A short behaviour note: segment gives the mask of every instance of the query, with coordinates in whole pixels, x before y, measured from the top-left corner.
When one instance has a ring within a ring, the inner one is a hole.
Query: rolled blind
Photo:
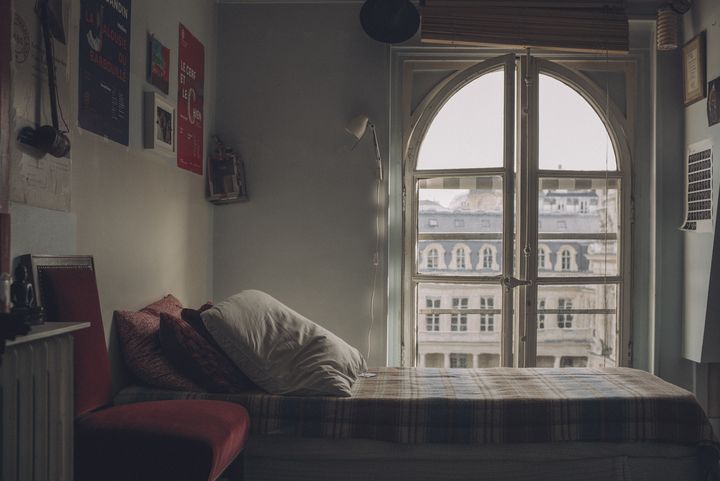
[[[513,47],[532,47],[578,51],[605,52],[627,52],[629,43],[628,20],[623,0],[475,0],[425,0],[421,5],[422,23],[421,38],[424,43],[451,45],[497,45]]]

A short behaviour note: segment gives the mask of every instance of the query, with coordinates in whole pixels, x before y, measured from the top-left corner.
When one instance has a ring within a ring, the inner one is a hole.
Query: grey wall
[[[684,153],[682,129],[683,122],[682,87],[682,75],[680,50],[659,52],[654,49],[655,33],[654,27],[650,32],[650,57],[653,61],[650,78],[655,81],[640,87],[640,98],[654,114],[654,161],[651,170],[651,237],[651,293],[654,345],[652,366],[657,374],[667,380],[688,389],[692,388],[692,363],[682,357],[682,335],[683,292],[681,288],[683,281],[683,258],[679,254],[683,248],[683,235],[678,228],[682,223],[684,188],[682,182],[684,167],[682,160]],[[636,223],[642,224],[641,215],[636,215]],[[634,179],[640,183],[644,179]]]
[[[684,258],[685,262],[685,299],[684,320],[685,324],[684,349],[686,356],[697,361],[707,359],[709,355],[716,361],[720,359],[720,348],[715,349],[713,354],[703,350],[703,334],[705,330],[706,312],[712,255],[713,234],[686,233],[685,238]],[[720,75],[720,24],[720,3],[712,0],[701,0],[694,3],[693,7],[684,17],[684,42],[703,31],[707,31],[707,81]],[[720,145],[720,124],[708,128],[706,109],[706,100],[701,100],[685,108],[685,143],[689,144],[708,138],[712,140],[716,150]],[[720,182],[714,181],[714,201],[718,198]],[[720,329],[717,318],[709,321],[715,323],[716,329]],[[718,161],[717,149],[714,158]]]
[[[72,207],[69,213],[57,212],[16,204],[12,206],[12,253],[91,254],[95,256],[103,317],[108,334],[113,310],[138,308],[170,292],[186,303],[196,306],[211,297],[212,207],[204,199],[203,177],[178,169],[174,160],[144,151],[142,145],[142,92],[153,89],[145,80],[146,36],[149,30],[171,49],[170,98],[174,103],[177,93],[178,22],[182,22],[205,46],[205,134],[214,131],[216,24],[216,6],[213,0],[177,0],[169,7],[168,2],[132,2],[130,102],[130,146],[125,147],[76,128],[76,118],[68,118],[72,131]],[[79,1],[73,0],[71,21],[70,80],[72,96],[77,90],[77,32]]]
[[[717,304],[717,293],[709,291],[710,269],[717,260],[712,258],[713,234],[685,233],[684,238],[684,310],[683,349],[686,356],[695,360],[720,360],[720,346],[704,337],[711,333],[717,336],[720,331],[720,319],[705,315],[709,298]],[[702,31],[706,31],[707,50],[706,55],[708,81],[720,76],[720,4],[715,0],[697,0],[683,19],[683,40],[686,42]],[[714,162],[718,162],[718,149],[720,145],[720,123],[709,128],[706,113],[706,100],[702,100],[684,109],[684,138],[686,145],[709,138],[714,144]],[[717,394],[720,380],[717,375],[717,364],[712,370],[705,364],[694,364],[695,372],[693,377],[694,389],[700,401],[715,417],[720,410],[720,398]],[[714,183],[714,200],[718,199],[720,184],[716,179]],[[716,429],[720,424],[720,418],[714,418]],[[714,170],[715,177],[718,172],[717,165]]]
[[[366,37],[358,23],[359,4],[330,5],[221,5],[219,9],[218,104],[216,121],[220,135],[240,152],[246,163],[250,202],[218,207],[215,211],[214,236],[214,297],[219,299],[249,287],[264,290],[303,314],[325,326],[365,353],[370,323],[370,298],[375,242],[375,171],[372,144],[369,135],[351,152],[353,140],[343,129],[353,115],[365,113],[377,124],[384,159],[387,151],[388,81],[387,48]],[[370,365],[385,365],[386,337],[386,274],[382,266],[378,276],[375,323],[372,330]]]

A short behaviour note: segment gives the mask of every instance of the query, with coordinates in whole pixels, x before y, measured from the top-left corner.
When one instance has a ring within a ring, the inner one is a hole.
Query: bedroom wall
[[[240,152],[246,163],[250,202],[216,207],[214,229],[214,298],[220,299],[244,289],[254,288],[264,290],[304,315],[328,328],[365,353],[370,322],[370,297],[375,246],[375,164],[371,136],[367,136],[352,152],[353,139],[343,131],[348,120],[356,114],[366,113],[377,125],[383,158],[387,159],[388,73],[388,48],[368,38],[360,28],[358,17],[360,4],[219,5],[218,107],[216,121],[219,134]],[[370,365],[385,365],[386,342],[386,274],[382,268],[377,277],[376,317],[372,332]]]
[[[696,359],[711,360],[716,363],[720,358],[720,346],[703,346],[702,337],[704,332],[718,332],[720,327],[718,319],[705,317],[708,303],[708,296],[715,296],[715,293],[708,293],[711,266],[713,262],[712,254],[713,234],[685,233],[684,240],[685,281],[684,286],[684,332],[683,345],[686,356]],[[706,69],[708,81],[720,76],[720,3],[714,0],[697,0],[690,11],[683,16],[683,41],[687,42],[702,31],[706,31],[706,57],[707,65]],[[706,100],[701,100],[684,109],[685,137],[685,145],[706,139],[711,139],[714,146],[714,162],[718,161],[717,149],[720,145],[720,123],[709,128],[706,111]],[[720,370],[717,364],[696,364],[694,379],[695,389],[701,402],[706,405],[713,416],[720,416]],[[720,191],[720,182],[714,180],[714,200]],[[720,418],[715,417],[716,426],[720,424]],[[715,166],[715,175],[719,172]]]
[[[12,251],[14,256],[30,252],[40,254],[91,254],[95,256],[99,289],[106,333],[109,337],[113,309],[136,309],[168,293],[172,293],[187,304],[198,305],[211,297],[212,223],[212,206],[204,200],[204,178],[177,168],[173,159],[146,152],[142,146],[142,92],[153,90],[145,80],[146,36],[150,31],[171,49],[170,98],[174,102],[177,95],[178,22],[182,22],[205,45],[205,124],[206,140],[214,130],[216,25],[216,6],[214,0],[175,0],[171,9],[166,2],[132,1],[130,91],[130,146],[126,147],[78,129],[76,117],[67,115],[72,131],[72,204],[70,212],[58,212],[16,204],[12,206]],[[70,89],[75,103],[77,94],[77,32],[79,0],[73,0],[71,26],[73,40],[70,49]]]

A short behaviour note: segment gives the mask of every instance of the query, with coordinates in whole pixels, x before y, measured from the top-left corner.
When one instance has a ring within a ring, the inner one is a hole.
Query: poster
[[[152,35],[148,35],[148,82],[161,90],[165,94],[169,93],[170,50],[166,47],[156,38]]]
[[[15,137],[23,127],[34,127],[52,124],[46,60],[39,19],[32,1],[15,1],[12,30],[13,72],[13,96],[11,126]],[[36,151],[17,142],[10,142],[10,197],[12,201],[37,207],[63,211],[69,211],[71,207],[71,158],[58,158],[48,155],[41,155]],[[53,53],[56,72],[56,90],[59,109],[59,128],[64,131],[70,130],[66,122],[65,114],[71,112],[69,78],[67,72],[68,49],[67,42],[68,22],[71,17],[71,0],[50,0],[48,4]]]
[[[177,163],[179,167],[201,175],[203,174],[203,142],[204,46],[180,23],[179,30],[178,75],[177,143]]]
[[[707,140],[692,144],[688,147],[686,173],[686,188],[685,221],[680,230],[695,232],[713,232],[713,204],[712,199],[713,185],[712,174],[713,166],[712,143]]]
[[[718,77],[708,83],[707,110],[708,126],[712,126],[720,123],[720,77]]]
[[[79,77],[78,118],[80,127],[124,145],[129,144],[129,113],[130,17],[130,0],[81,0],[79,39]]]

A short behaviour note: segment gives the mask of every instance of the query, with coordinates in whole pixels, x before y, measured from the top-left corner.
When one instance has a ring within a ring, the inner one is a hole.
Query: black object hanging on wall
[[[416,7],[408,0],[366,0],[360,11],[360,22],[365,32],[373,39],[383,43],[395,44],[403,42],[413,37],[419,29],[420,23],[420,16]]]
[[[20,142],[40,150],[43,154],[48,153],[56,157],[64,157],[70,153],[70,139],[59,129],[58,112],[57,87],[53,54],[51,31],[52,27],[48,0],[39,0],[37,7],[41,22],[43,39],[47,65],[48,82],[52,120],[52,125],[44,125],[35,129],[28,127],[22,129],[18,138]]]

